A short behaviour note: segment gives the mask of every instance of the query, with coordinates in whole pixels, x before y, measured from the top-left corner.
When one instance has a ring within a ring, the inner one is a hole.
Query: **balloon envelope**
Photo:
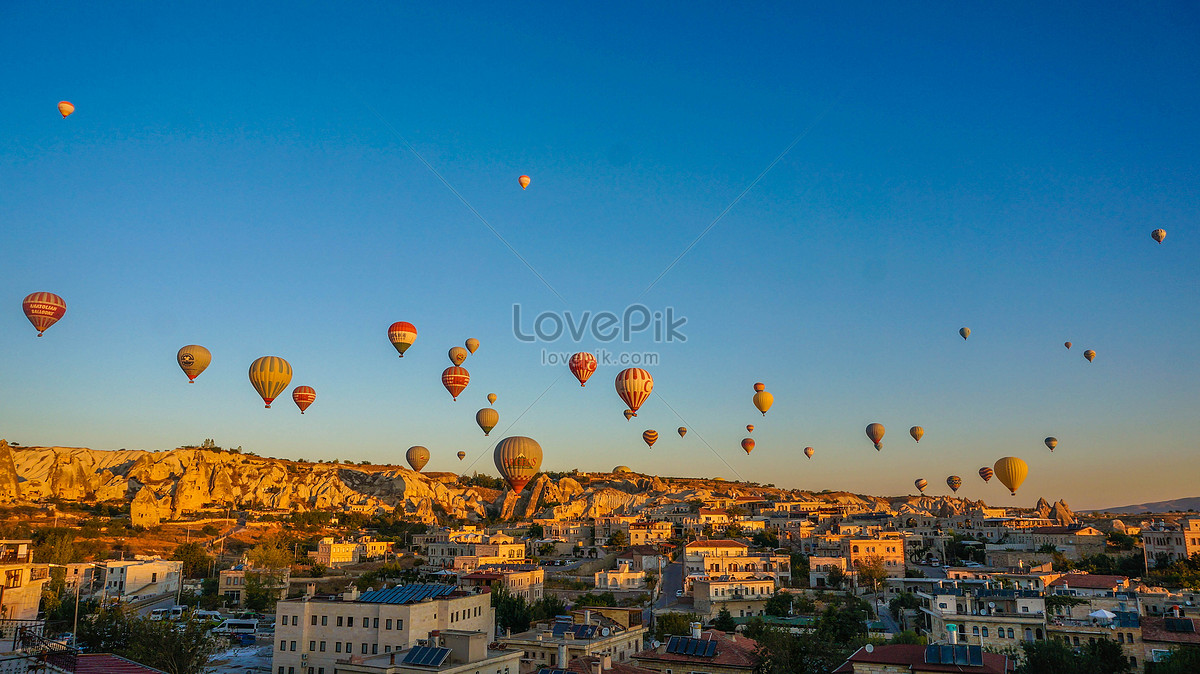
[[[1064,342],[1064,346],[1069,350],[1072,346],[1072,342],[1068,341],[1066,342]]]
[[[252,385],[264,401],[266,408],[270,408],[272,402],[290,383],[293,373],[292,368],[288,362],[282,358],[274,356],[264,356],[254,360],[249,369],[249,378]]]
[[[754,431],[755,427],[754,425],[750,424],[749,423],[746,427],[747,431],[752,433]]]
[[[981,468],[980,468],[978,472],[981,478],[987,483],[994,476],[994,472],[992,468],[986,466]]]
[[[678,434],[681,438],[685,436],[687,432],[688,428],[682,426],[677,429]]]
[[[927,480],[923,479],[917,479],[914,483],[919,492],[923,493],[924,489],[928,486]]]
[[[211,353],[207,348],[197,345],[186,345],[177,351],[177,361],[180,367],[189,379],[189,383],[193,383],[195,378],[201,374],[211,363]]]
[[[641,435],[644,441],[648,447],[652,447],[658,439],[658,432],[654,430],[647,430]]]
[[[962,327],[959,331],[960,336],[965,340],[970,336],[971,330],[966,327]]]
[[[572,373],[580,383],[581,387],[585,386],[586,382],[596,370],[597,366],[597,359],[593,354],[586,352],[580,352],[572,355],[568,363],[569,368]]]
[[[1087,350],[1084,352],[1084,356],[1090,363],[1095,359],[1096,353],[1094,350]]]
[[[773,396],[770,392],[760,391],[753,396],[753,404],[762,414],[764,416],[773,404]]]
[[[632,410],[626,409],[623,413],[627,421],[636,415]]]
[[[476,417],[477,424],[484,431],[485,436],[489,435],[491,430],[496,426],[499,420],[498,412],[493,408],[489,407],[487,408],[482,408],[477,412]]]
[[[292,398],[294,402],[303,414],[308,407],[315,401],[316,394],[314,388],[307,386],[296,386],[292,392]]]
[[[915,441],[919,443],[922,438],[924,434],[924,429],[919,426],[914,426],[910,428],[910,434]]]
[[[765,391],[765,384],[760,382],[756,382],[753,387],[755,392],[761,392]]]
[[[948,477],[946,481],[947,485],[951,488],[955,494],[962,485],[962,481],[961,477],[952,475]]]
[[[876,449],[881,451],[881,441],[885,433],[885,429],[883,425],[878,423],[871,423],[866,428],[865,432],[869,439],[873,442]]]
[[[465,361],[469,354],[468,350],[463,347],[456,346],[449,349],[448,354],[449,359],[454,366],[460,366]]]
[[[635,416],[640,407],[652,392],[654,382],[651,376],[646,370],[639,368],[628,368],[618,373],[615,380],[615,387],[618,394]]]
[[[521,175],[518,179],[519,184],[523,190],[527,188],[531,181],[530,177],[527,175]]]
[[[493,393],[489,393],[487,396],[487,401],[488,399],[489,404],[494,404],[497,399],[497,395]]]
[[[403,357],[405,352],[415,341],[417,335],[417,331],[414,325],[405,321],[400,321],[392,324],[389,328],[389,339],[398,352],[400,357]]]
[[[466,452],[464,451],[458,451],[457,456],[460,461],[464,460],[466,456]]]
[[[479,339],[474,338],[470,338],[466,340],[465,345],[466,349],[472,354],[476,352],[480,345]]]
[[[1024,461],[1016,457],[1003,457],[994,463],[994,471],[995,475],[1010,491],[1013,496],[1028,474],[1028,466]]]
[[[458,395],[468,386],[470,378],[469,372],[463,367],[452,366],[445,369],[442,374],[442,381],[443,385],[452,396],[455,401]]]
[[[428,449],[422,446],[411,446],[406,453],[406,460],[413,470],[420,472],[428,462],[430,457],[430,453]]]
[[[523,436],[513,436],[501,440],[494,449],[494,463],[502,478],[506,480],[513,491],[521,491],[539,470],[543,456],[542,449],[538,443],[531,438]]]
[[[755,441],[750,438],[744,438],[741,442],[741,446],[744,451],[749,455],[755,447]]]
[[[1053,437],[1046,437],[1044,442],[1048,448],[1052,451],[1056,448],[1058,442],[1057,438]]]
[[[57,106],[62,118],[66,119],[65,118],[74,112],[75,106],[71,103],[67,101],[60,101]]]
[[[23,299],[22,306],[25,315],[38,332],[38,337],[42,336],[45,330],[49,328],[65,315],[66,308],[65,301],[58,295],[48,292],[36,292],[30,294]]]
[[[807,458],[811,459],[815,452],[814,447],[808,446],[803,451]]]
[[[1154,229],[1151,235],[1154,240],[1160,244],[1162,243],[1166,236],[1166,233],[1164,229]]]

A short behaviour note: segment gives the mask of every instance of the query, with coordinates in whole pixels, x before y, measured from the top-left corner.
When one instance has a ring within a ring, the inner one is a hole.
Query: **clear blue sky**
[[[406,447],[423,443],[434,453],[428,469],[492,471],[489,448],[505,429],[540,440],[548,469],[604,470],[621,463],[653,474],[739,477],[791,487],[903,494],[922,476],[941,494],[948,474],[964,476],[963,496],[1029,506],[1039,495],[1089,507],[1198,495],[1200,273],[1196,224],[1200,213],[1200,9],[1181,1],[1126,8],[1127,3],[843,5],[832,8],[740,9],[726,3],[584,7],[553,4],[240,6],[234,3],[123,7],[48,3],[0,4],[0,248],[5,255],[0,318],[0,436],[27,444],[166,449],[207,438],[269,456],[401,462]],[[540,365],[541,352],[598,348],[596,341],[523,344],[512,336],[512,311],[622,311],[803,131],[811,129],[641,300],[686,317],[686,343],[658,344],[646,333],[618,350],[659,353],[655,392],[636,420],[626,423],[607,367],[582,390],[564,369]],[[268,354],[284,356],[319,397],[303,418],[286,397],[266,411],[245,378],[250,360]],[[19,309],[22,296],[45,289],[67,299],[68,315],[38,340]],[[473,382],[456,404],[439,384],[447,349],[473,336],[484,344],[466,363]],[[974,473],[1004,454],[1024,457],[1032,472],[1016,499]],[[176,349],[191,342],[210,347],[215,361],[192,387],[174,363]],[[405,146],[404,138],[548,281],[553,293]],[[418,342],[401,361],[387,342],[386,326],[399,319],[418,325]],[[472,421],[487,392],[499,394],[500,427],[485,439]],[[764,381],[777,401],[765,419],[750,404],[753,382]],[[862,430],[872,420],[888,426],[883,452],[875,453]],[[747,458],[737,446],[750,422],[759,447]],[[662,433],[652,452],[639,439],[646,427]],[[54,108],[64,98],[78,107],[65,121]],[[906,436],[913,423],[928,431],[918,446]],[[1052,455],[1041,442],[1049,434],[1062,442]],[[1169,232],[1162,246],[1148,236],[1158,226]]]

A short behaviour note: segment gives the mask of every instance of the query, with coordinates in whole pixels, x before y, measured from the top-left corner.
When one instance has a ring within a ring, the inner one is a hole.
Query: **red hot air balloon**
[[[389,328],[389,339],[398,352],[400,357],[403,358],[406,351],[415,341],[417,334],[417,330],[413,324],[403,321],[399,321],[392,324]]]
[[[615,381],[616,391],[635,417],[638,410],[651,393],[653,388],[653,380],[651,376],[646,370],[638,368],[628,368],[617,374]]]
[[[761,392],[765,391],[765,384],[760,382],[754,384],[754,392]]]
[[[526,175],[521,175],[518,180],[520,185],[523,190],[527,189],[527,188],[531,182],[530,176]]]
[[[45,331],[65,315],[66,308],[65,301],[59,296],[53,293],[45,292],[35,292],[25,297],[22,304],[24,313],[33,326],[38,330],[37,336],[41,337]]]
[[[585,386],[586,382],[597,369],[597,359],[593,354],[586,352],[579,352],[571,356],[568,363],[569,368],[573,375],[579,380],[581,387]]]
[[[741,446],[744,451],[749,455],[755,447],[755,441],[751,438],[744,438],[741,442]]]
[[[469,372],[464,368],[456,366],[452,366],[445,369],[442,374],[442,381],[443,385],[452,396],[455,401],[458,395],[468,386],[470,378]]]
[[[57,106],[61,115],[64,119],[73,113],[75,109],[74,105],[68,101],[60,101]]]
[[[293,389],[292,394],[293,400],[302,413],[315,401],[315,391],[312,387],[306,386],[298,386]]]

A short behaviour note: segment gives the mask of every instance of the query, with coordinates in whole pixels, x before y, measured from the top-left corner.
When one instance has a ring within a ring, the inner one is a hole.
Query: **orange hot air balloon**
[[[420,472],[430,459],[430,453],[428,449],[422,446],[411,446],[406,453],[406,460],[413,470]]]
[[[65,301],[59,296],[53,293],[45,292],[34,292],[25,297],[22,304],[25,316],[38,331],[37,337],[41,337],[45,331],[65,315],[66,308]]]
[[[1092,362],[1096,356],[1096,352],[1089,349],[1084,352],[1084,357],[1090,362]]]
[[[312,387],[306,386],[296,386],[292,392],[292,397],[294,402],[303,414],[308,407],[315,401],[315,391]]]
[[[755,427],[751,423],[746,426],[747,431],[751,433],[753,432]]]
[[[75,106],[71,103],[67,101],[60,101],[57,106],[61,115],[64,119],[70,115],[75,111]]]
[[[194,379],[202,373],[208,366],[211,362],[211,353],[205,347],[197,345],[188,345],[179,349],[177,353],[177,361],[182,370],[189,377],[189,383],[194,383]]]
[[[597,359],[593,354],[586,352],[580,352],[572,355],[568,363],[569,368],[572,373],[578,380],[582,387],[597,369]]]
[[[773,404],[773,396],[770,392],[764,391],[759,391],[753,397],[753,404],[762,414],[764,416]]]
[[[654,430],[648,430],[642,433],[642,437],[645,443],[650,447],[654,445],[658,438],[658,432]]]
[[[741,442],[741,446],[744,451],[749,455],[755,447],[755,441],[751,438],[744,438]]]
[[[919,491],[919,492],[923,494],[924,490],[928,485],[927,480],[923,479],[918,479],[914,481],[914,484]]]
[[[635,416],[638,410],[652,392],[653,386],[653,380],[651,376],[646,370],[639,368],[628,368],[617,374],[615,381],[615,386],[618,394]]]
[[[947,485],[951,488],[955,494],[962,485],[962,481],[961,477],[952,475],[952,476],[947,477],[946,481]]]
[[[485,436],[489,435],[491,430],[496,426],[499,420],[498,412],[493,408],[489,407],[487,408],[482,408],[477,412],[476,417],[477,424],[484,431]]]
[[[452,366],[445,369],[442,374],[442,381],[443,385],[452,396],[452,400],[456,400],[458,395],[468,386],[470,378],[469,372],[464,368],[456,366]]]
[[[910,428],[910,434],[915,441],[919,443],[922,438],[924,434],[924,429],[920,426],[914,426]]]
[[[965,340],[969,337],[971,333],[970,329],[966,327],[962,327],[959,331],[960,336]]]
[[[270,408],[271,404],[276,397],[286,389],[292,378],[293,370],[289,363],[282,358],[274,356],[264,356],[254,360],[249,369],[249,378],[252,385],[262,398],[266,408]]]
[[[994,471],[991,467],[984,467],[980,468],[978,472],[981,478],[987,483],[994,475]]]
[[[636,413],[633,412],[633,410],[626,409],[623,413],[628,422],[632,417],[636,416]]]
[[[807,458],[811,459],[815,452],[814,447],[808,446],[803,451]]]
[[[1065,348],[1069,350],[1072,346],[1072,342],[1068,341],[1066,342],[1064,342],[1064,344]]]
[[[463,347],[456,346],[449,349],[448,356],[453,366],[460,366],[465,361],[469,354],[469,352]]]
[[[1028,474],[1028,466],[1024,461],[1016,457],[1003,457],[994,464],[994,473],[1005,486],[1010,489],[1011,495],[1015,496],[1017,490]]]
[[[489,403],[489,404],[494,404],[497,399],[497,398],[496,394],[492,393],[487,394],[487,399]]]
[[[472,354],[476,352],[480,345],[480,341],[475,338],[470,338],[466,340],[465,345],[466,349]]]
[[[753,388],[755,392],[761,392],[765,391],[765,384],[758,382],[759,383],[755,383]]]
[[[540,468],[543,456],[542,449],[538,443],[531,438],[523,436],[513,436],[501,440],[494,449],[494,462],[501,476],[506,480],[513,491],[518,492],[535,476]]]
[[[407,349],[412,346],[417,336],[417,330],[413,324],[404,321],[400,321],[392,324],[389,328],[389,339],[402,358]]]
[[[688,430],[686,427],[681,426],[677,430],[678,433],[681,438],[685,436]]]
[[[1161,244],[1166,237],[1166,233],[1164,229],[1156,229],[1152,231],[1151,237],[1158,243]]]
[[[527,175],[521,175],[518,179],[519,184],[523,190],[527,189],[531,181],[530,177]]]
[[[866,428],[866,434],[870,440],[874,443],[874,447],[878,450],[881,450],[881,441],[885,433],[885,429],[883,425],[878,423],[871,423]]]
[[[465,459],[466,455],[467,455],[465,451],[459,451],[457,454],[458,459],[461,461]]]
[[[1046,437],[1044,442],[1051,452],[1057,447],[1058,441],[1056,437]]]

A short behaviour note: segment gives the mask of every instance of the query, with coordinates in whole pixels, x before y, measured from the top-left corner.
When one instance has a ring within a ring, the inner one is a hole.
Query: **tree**
[[[527,534],[531,539],[537,540],[544,537],[544,527],[540,524],[532,524],[528,529]]]
[[[701,621],[701,617],[694,613],[678,613],[672,612],[657,616],[655,622],[655,638],[663,642],[670,636],[679,635],[690,635],[691,623]]]
[[[734,632],[736,629],[736,623],[733,618],[730,611],[726,608],[722,608],[713,622],[713,627],[722,632]]]
[[[608,546],[615,547],[623,547],[628,545],[628,537],[623,531],[618,529],[612,532],[608,539]]]
[[[207,576],[213,560],[206,552],[202,544],[195,542],[178,545],[170,559],[183,562],[183,575],[187,578],[202,578]]]
[[[765,614],[780,617],[786,617],[790,616],[792,611],[793,597],[791,593],[787,592],[778,592],[766,601],[764,608]]]
[[[1165,660],[1154,663],[1146,662],[1146,674],[1193,674],[1200,671],[1200,649],[1192,648],[1179,648],[1171,651]]]
[[[863,587],[869,587],[876,589],[887,578],[888,574],[887,568],[883,559],[879,556],[870,556],[860,560],[856,564],[859,585]]]
[[[266,536],[246,554],[254,566],[261,569],[282,569],[290,567],[294,559],[290,543],[278,535]]]
[[[898,620],[900,618],[902,611],[908,609],[919,610],[922,604],[920,599],[913,592],[904,592],[892,598],[889,602],[889,608],[894,617]]]
[[[1122,674],[1129,671],[1132,667],[1124,654],[1121,646],[1113,640],[1102,638],[1081,647],[1079,671],[1091,674]]]
[[[813,633],[824,640],[834,643],[848,644],[855,643],[865,637],[867,633],[866,624],[868,606],[862,601],[852,597],[847,597],[844,606],[829,605],[817,620]]]
[[[195,621],[176,623],[165,621],[154,621],[137,616],[134,612],[119,608],[100,611],[93,620],[80,621],[78,643],[89,652],[109,652],[173,674],[200,674],[205,671],[209,660],[218,650],[218,642],[207,632],[207,626]]]
[[[835,589],[839,589],[844,585],[848,578],[847,574],[839,567],[834,566],[827,572],[826,581],[827,585]]]
[[[756,546],[765,548],[774,549],[778,548],[780,544],[777,531],[773,529],[764,529],[754,533],[751,540]]]
[[[760,632],[756,639],[758,645],[756,650],[759,660],[755,667],[754,674],[825,674],[832,671],[845,661],[857,646],[826,641],[810,633],[795,636],[782,629],[768,627]]]
[[[589,592],[579,596],[574,603],[576,607],[596,606],[611,607],[616,607],[618,603],[613,592],[593,593]]]

